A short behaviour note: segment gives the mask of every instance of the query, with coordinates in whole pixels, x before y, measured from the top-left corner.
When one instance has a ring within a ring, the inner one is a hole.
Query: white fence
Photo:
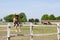
[[[57,33],[53,33],[47,34],[33,34],[33,26],[39,26],[37,25],[32,25],[34,24],[30,23],[30,34],[10,34],[10,30],[11,26],[9,22],[8,24],[7,29],[7,40],[10,40],[11,37],[18,36],[22,36],[20,35],[25,36],[30,36],[30,40],[33,40],[33,36],[43,36],[50,35],[57,34],[57,39],[59,40],[59,36],[60,32],[59,33],[60,27],[59,23],[58,25],[57,23]]]
[[[60,40],[60,25],[58,23],[57,25],[57,36],[58,40]]]

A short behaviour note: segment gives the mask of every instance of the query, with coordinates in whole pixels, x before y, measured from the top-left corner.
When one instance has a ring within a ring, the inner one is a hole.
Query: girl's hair
[[[19,17],[18,15],[14,15],[14,19],[15,17],[18,21]]]

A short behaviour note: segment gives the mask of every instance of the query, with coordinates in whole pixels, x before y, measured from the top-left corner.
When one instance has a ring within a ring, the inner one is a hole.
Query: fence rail
[[[30,40],[33,40],[33,36],[45,36],[57,34],[57,39],[59,40],[59,36],[60,32],[59,33],[60,29],[59,31],[60,28],[60,25],[58,23],[57,26],[57,33],[53,33],[45,34],[33,34],[33,26],[40,26],[38,25],[33,25],[32,23],[28,26],[30,26],[30,34],[10,34],[11,29],[10,31],[11,26],[9,22],[8,25],[4,25],[6,28],[7,26],[7,36],[0,36],[0,38],[7,38],[7,40],[10,40],[11,37],[22,36],[30,36]],[[0,26],[2,27],[1,24]]]

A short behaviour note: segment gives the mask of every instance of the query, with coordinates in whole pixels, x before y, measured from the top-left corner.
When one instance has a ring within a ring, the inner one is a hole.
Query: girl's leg
[[[21,24],[16,23],[18,24],[15,25],[16,29],[16,32],[19,32],[17,31],[21,32]]]
[[[19,24],[19,32],[21,32],[21,24]]]
[[[16,27],[16,32],[18,32],[18,30],[17,26],[18,28],[17,23],[15,27]]]
[[[16,32],[19,32],[17,31],[21,32],[21,28],[20,24],[16,26]]]

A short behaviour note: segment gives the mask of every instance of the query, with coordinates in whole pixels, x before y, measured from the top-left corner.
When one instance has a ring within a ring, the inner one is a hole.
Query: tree
[[[60,20],[60,16],[59,16],[55,18],[57,19],[55,20]]]
[[[0,19],[1,22],[3,20],[1,19]]]
[[[54,15],[52,13],[49,17],[49,20],[55,20],[56,19]]]
[[[27,18],[25,14],[26,13],[21,12],[23,13],[18,14],[19,16],[19,21],[22,22],[27,22]]]
[[[39,18],[38,20],[36,17],[35,22],[39,22]]]
[[[12,14],[5,16],[4,19],[6,22],[13,22],[13,19],[14,15]]]
[[[41,18],[41,20],[49,20],[49,15],[48,14],[44,14]]]
[[[34,22],[34,19],[32,18],[28,20],[30,21],[28,22]]]
[[[35,21],[35,23],[36,25],[39,21],[40,20],[36,18],[34,21]]]

